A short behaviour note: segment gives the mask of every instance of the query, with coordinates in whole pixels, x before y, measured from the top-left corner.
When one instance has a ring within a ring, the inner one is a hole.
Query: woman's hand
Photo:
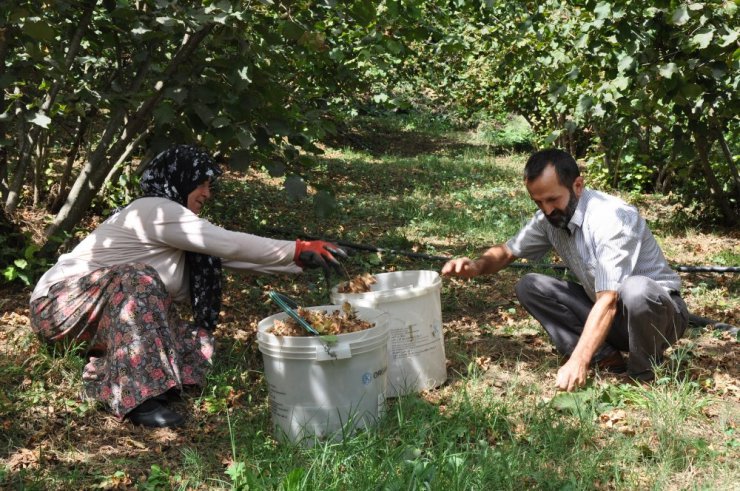
[[[335,256],[344,259],[348,258],[346,252],[338,246],[332,243],[320,240],[312,241],[305,241],[298,239],[296,243],[294,258],[294,262],[299,266],[303,268],[313,268],[322,267],[328,276],[330,272],[330,266],[334,268],[337,273],[341,273],[341,266]]]

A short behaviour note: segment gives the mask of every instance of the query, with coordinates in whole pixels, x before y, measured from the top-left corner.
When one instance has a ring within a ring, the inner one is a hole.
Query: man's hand
[[[587,379],[588,367],[589,366],[588,362],[584,363],[577,359],[571,357],[558,371],[556,381],[557,389],[571,392],[584,385]]]
[[[443,267],[441,271],[442,275],[449,276],[456,276],[464,278],[472,278],[481,274],[481,269],[479,263],[466,257],[458,258],[448,261]]]

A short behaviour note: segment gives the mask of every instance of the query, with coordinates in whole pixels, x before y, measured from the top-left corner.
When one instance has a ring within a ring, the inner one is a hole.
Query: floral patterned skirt
[[[213,354],[214,342],[212,334],[204,329],[198,329],[181,320],[166,289],[157,272],[148,265],[136,263],[103,268],[86,275],[59,282],[52,286],[47,295],[31,302],[31,325],[33,330],[47,342],[73,341],[86,344],[89,361],[82,371],[86,397],[105,403],[115,415],[121,418],[144,401],[161,394],[172,388],[182,389],[183,385],[202,385]]]

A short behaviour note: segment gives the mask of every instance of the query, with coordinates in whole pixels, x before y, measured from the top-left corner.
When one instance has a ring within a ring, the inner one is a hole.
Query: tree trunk
[[[126,121],[120,139],[112,146],[113,132],[106,130],[104,137],[83,168],[60,211],[45,232],[47,238],[59,232],[71,230],[81,219],[112,168],[129,146],[144,129],[150,120],[152,112],[163,96],[168,81],[172,80],[175,70],[183,63],[188,60],[198,46],[213,28],[214,24],[208,24],[199,31],[191,35],[187,35],[179,50],[172,59],[153,89],[153,95],[141,105],[134,115]],[[115,128],[116,132],[120,127],[120,120]]]
[[[611,174],[614,164],[612,158],[605,143],[605,132],[601,130],[601,128],[597,126],[593,126],[594,130],[598,138],[599,144],[599,148],[603,154],[604,163],[606,164],[607,170]]]
[[[8,173],[8,154],[7,147],[0,147],[0,196],[2,197],[3,201],[7,195],[8,189],[7,185]]]
[[[723,215],[726,225],[731,226],[737,223],[737,218],[711,166],[709,156],[711,144],[707,137],[707,129],[704,125],[699,127],[694,127],[693,133],[695,138],[698,156],[705,179],[709,187],[709,191],[717,206]]]
[[[621,162],[621,158],[627,136],[623,133],[621,140],[617,146],[617,150],[615,158],[613,160],[613,168],[612,187],[616,190],[619,182],[619,174]]]
[[[43,188],[44,164],[46,160],[48,145],[50,139],[48,133],[44,132],[41,136],[37,143],[35,153],[36,153],[36,157],[33,175],[33,206],[35,207],[39,206],[43,193]]]
[[[738,172],[738,169],[734,161],[731,151],[727,142],[721,129],[716,130],[718,140],[720,144],[721,149],[729,170],[734,182],[734,192],[736,205],[740,206],[740,176]]]
[[[4,240],[4,246],[11,249],[22,252],[25,248],[25,244],[26,240],[19,226],[0,208],[0,236],[2,236]],[[4,257],[10,263],[12,263],[13,258],[6,255],[3,255],[0,259],[1,261]],[[0,271],[11,264],[9,264],[0,261]]]
[[[39,110],[39,114],[47,115],[54,103],[59,92],[66,82],[67,75],[77,55],[83,36],[89,25],[96,2],[92,0],[88,0],[81,16],[67,52],[64,66],[58,77],[54,82],[43,103]],[[43,128],[37,125],[32,125],[27,137],[28,144],[20,156],[15,175],[6,200],[5,207],[7,212],[12,213],[17,207],[27,168],[33,152],[40,140]]]
[[[87,112],[78,124],[77,133],[73,144],[67,154],[65,167],[59,183],[59,190],[57,195],[54,199],[49,208],[52,213],[56,214],[60,209],[69,192],[69,182],[71,177],[74,164],[78,157],[90,121],[98,112],[97,108],[93,108]]]
[[[673,167],[677,157],[677,144],[675,136],[671,149],[671,154],[666,164],[660,168],[656,180],[656,191],[664,195],[670,192],[673,174]]]
[[[4,202],[7,197],[9,191],[8,174],[8,153],[7,146],[0,146],[0,196]],[[0,79],[6,72],[6,61],[9,48],[10,28],[0,28]],[[0,122],[0,139],[6,139],[7,133],[7,127],[5,123]],[[4,90],[0,90],[0,110],[4,110],[6,102]]]
[[[135,139],[135,140],[129,143],[124,152],[117,160],[104,180],[103,184],[117,180],[124,168],[124,163],[129,157],[133,151],[138,145],[142,139],[149,135],[150,131],[150,128],[145,128]]]

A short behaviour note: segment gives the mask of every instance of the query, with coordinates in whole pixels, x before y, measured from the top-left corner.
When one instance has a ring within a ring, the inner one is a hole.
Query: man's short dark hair
[[[576,178],[580,176],[580,171],[574,158],[568,153],[559,149],[546,149],[537,152],[530,156],[524,168],[524,177],[525,181],[531,181],[537,179],[548,165],[552,164],[555,168],[560,184],[570,190]]]

